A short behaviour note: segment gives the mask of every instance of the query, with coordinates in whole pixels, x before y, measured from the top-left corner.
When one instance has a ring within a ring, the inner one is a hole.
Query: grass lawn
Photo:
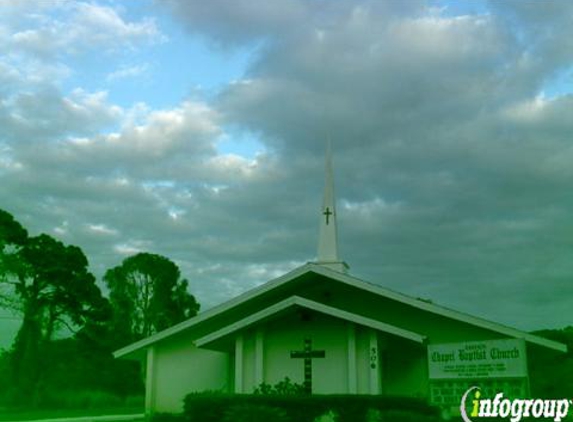
[[[63,410],[30,410],[22,409],[18,410],[8,409],[0,409],[0,421],[23,421],[44,419],[69,418],[87,416],[119,415],[138,414],[143,413],[144,409],[141,407],[124,407],[116,408],[87,409]]]

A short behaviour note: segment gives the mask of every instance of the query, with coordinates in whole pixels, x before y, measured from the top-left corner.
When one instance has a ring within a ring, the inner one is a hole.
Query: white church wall
[[[254,331],[249,331],[243,334],[244,341],[243,346],[244,347],[243,354],[243,392],[248,394],[253,393],[256,387],[258,386],[255,382],[255,368],[256,364],[255,349],[255,335]]]
[[[183,407],[183,399],[188,393],[208,390],[229,391],[229,358],[227,354],[208,350],[199,349],[194,346],[191,339],[186,336],[176,336],[155,346],[154,371],[154,377],[151,406],[154,412],[181,412]]]
[[[357,365],[357,390],[358,394],[370,394],[370,373],[368,364],[369,358],[370,329],[363,327],[357,327],[356,336],[356,343],[357,349],[356,353]]]
[[[321,329],[315,345],[313,344],[313,348],[326,350],[326,357],[323,359],[315,359],[313,362],[313,370],[316,375],[313,385],[313,391],[320,394],[349,393],[348,380],[348,341],[347,322],[327,317],[320,317],[325,319],[321,322]]]
[[[348,393],[348,327],[346,322],[314,313],[309,321],[302,321],[299,315],[292,315],[271,322],[266,325],[262,334],[263,340],[263,376],[264,382],[273,385],[283,380],[286,376],[293,382],[302,384],[304,380],[304,364],[303,359],[295,359],[290,357],[290,352],[302,350],[304,346],[304,338],[312,338],[312,350],[324,350],[326,354],[325,358],[315,358],[312,363],[313,371],[313,392],[320,394]],[[247,337],[253,340],[252,346],[245,348],[245,362],[250,361],[249,372],[255,375],[255,331],[248,333]],[[250,383],[245,384],[245,392],[251,392],[256,387],[253,376]]]
[[[283,320],[272,324],[266,327],[264,337],[264,381],[269,384],[275,384],[287,377],[293,382],[302,384],[304,380],[303,378],[302,363],[299,359],[290,359],[290,350],[302,350],[304,333],[296,331],[296,324],[301,322],[292,320],[288,321]]]

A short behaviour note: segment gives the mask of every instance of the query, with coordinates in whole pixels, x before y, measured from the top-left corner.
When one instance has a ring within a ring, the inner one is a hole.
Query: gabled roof
[[[286,274],[248,291],[237,297],[204,312],[192,318],[125,347],[114,352],[115,358],[127,356],[167,338],[197,325],[212,318],[288,283],[307,273],[312,272],[344,284],[435,314],[499,333],[508,337],[521,338],[533,344],[566,353],[567,347],[560,343],[540,337],[506,326],[414,298],[371,283],[366,282],[357,278],[325,267],[317,264],[307,263]]]
[[[342,310],[317,302],[297,296],[291,296],[291,297],[275,304],[243,319],[221,329],[196,340],[195,341],[196,346],[201,347],[206,345],[228,335],[257,323],[292,307],[301,307],[327,315],[354,323],[420,343],[424,342],[426,337],[408,330],[404,329],[353,313]]]

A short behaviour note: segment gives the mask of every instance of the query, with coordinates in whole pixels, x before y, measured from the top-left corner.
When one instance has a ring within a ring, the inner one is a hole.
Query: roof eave
[[[377,330],[404,338],[422,344],[426,341],[426,337],[417,333],[388,324],[345,311],[317,302],[297,296],[292,296],[241,320],[194,341],[197,347],[202,347],[257,323],[294,306],[298,306],[304,308],[360,325],[369,327]]]
[[[113,356],[117,358],[131,356],[135,351],[149,346],[172,335],[176,334],[244,302],[259,296],[308,272],[313,272],[357,288],[371,292],[406,304],[420,309],[506,335],[515,338],[522,338],[531,343],[561,352],[567,352],[567,346],[563,344],[480,318],[434,304],[422,301],[377,285],[370,283],[344,273],[313,263],[307,263],[279,277],[246,292],[232,299],[210,309],[192,318],[125,347],[114,352]]]

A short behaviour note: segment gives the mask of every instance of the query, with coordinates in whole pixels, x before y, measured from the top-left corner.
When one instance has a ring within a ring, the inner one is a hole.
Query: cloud
[[[573,5],[568,2],[550,2],[546,3],[532,2],[523,2],[512,0],[506,2],[490,2],[490,6],[500,21],[500,24],[512,29],[516,45],[520,54],[522,71],[526,72],[528,76],[539,83],[549,82],[561,71],[571,68],[571,61],[573,57],[571,46],[571,38],[573,34]]]
[[[262,1],[255,1],[241,0],[230,3],[223,1],[215,1],[208,4],[200,1],[191,1],[187,2],[168,0],[164,4],[187,25],[190,30],[197,33],[207,33],[215,38],[220,42],[234,44],[249,42],[261,37],[282,32],[290,26],[293,21],[308,19],[308,10],[304,1],[299,0],[277,4],[272,4]]]
[[[73,11],[72,30],[71,39],[81,39],[90,45],[108,45],[118,39],[128,43],[137,42],[141,40],[150,41],[164,41],[165,39],[158,29],[153,19],[145,18],[141,21],[136,23],[127,22],[120,16],[116,10],[112,8],[91,3],[77,3]]]
[[[61,143],[41,159],[49,163],[64,159],[84,175],[84,169],[88,169],[88,174],[93,174],[94,164],[98,164],[96,174],[103,174],[117,172],[142,179],[162,180],[178,179],[203,165],[215,152],[215,142],[222,132],[217,122],[219,114],[203,103],[188,101],[173,109],[149,111],[134,120],[128,117],[124,119],[118,131],[86,137],[71,137]],[[130,115],[128,110],[125,115]]]
[[[120,68],[106,76],[106,81],[111,82],[123,79],[137,77],[143,75],[149,71],[149,65],[146,63],[143,64],[130,66],[121,66]]]
[[[104,224],[88,224],[87,229],[94,233],[100,234],[106,236],[113,236],[118,234],[118,231],[114,229],[108,227]]]
[[[35,140],[59,138],[68,134],[81,135],[90,134],[118,121],[122,113],[121,108],[108,103],[106,92],[88,93],[81,89],[76,89],[68,96],[62,96],[58,89],[47,86],[36,92],[20,92],[9,97],[0,104],[0,118],[4,120],[4,139],[27,143]]]
[[[326,140],[332,138],[338,206],[340,249],[353,274],[376,283],[461,310],[526,329],[567,325],[573,289],[566,281],[573,270],[568,243],[573,233],[570,217],[571,143],[571,96],[563,92],[548,98],[542,94],[548,81],[569,63],[566,10],[534,11],[518,3],[493,2],[484,13],[454,13],[427,7],[426,2],[356,1],[329,2],[305,0],[270,5],[262,1],[208,2],[171,0],[159,3],[188,31],[226,49],[258,44],[257,54],[242,76],[208,97],[189,96],[179,102],[159,107],[140,97],[121,107],[112,100],[125,79],[143,75],[149,62],[160,71],[179,72],[144,57],[132,58],[132,48],[162,47],[163,34],[153,19],[127,19],[134,15],[94,3],[58,3],[53,16],[43,9],[39,20],[22,10],[10,12],[24,23],[0,25],[0,48],[18,45],[19,54],[0,57],[0,153],[1,201],[33,234],[44,230],[83,248],[98,276],[127,256],[142,250],[166,255],[178,263],[205,308],[315,258]],[[111,66],[100,76],[108,90],[65,86],[71,76],[86,70],[84,62],[69,60],[101,49]],[[245,133],[257,139],[263,152],[247,157],[232,149],[223,153],[216,148],[222,140],[238,142]],[[534,34],[555,21],[555,34]],[[59,36],[47,38],[42,46],[41,31]]]
[[[123,48],[134,48],[142,42],[149,43],[164,42],[166,38],[158,29],[156,23],[150,19],[144,19],[139,22],[127,22],[120,15],[116,9],[108,6],[92,3],[76,2],[43,2],[43,7],[39,8],[39,13],[32,13],[30,8],[13,8],[11,19],[20,25],[7,26],[12,30],[5,44],[8,49],[39,58],[50,59],[66,54],[85,54],[96,49],[101,52],[113,52]]]
[[[191,32],[206,35],[221,45],[231,47],[258,41],[268,41],[279,44],[286,38],[296,38],[301,32],[311,28],[320,30],[339,26],[341,16],[353,15],[356,19],[360,19],[363,12],[371,11],[376,14],[379,23],[390,17],[402,16],[418,13],[423,10],[425,2],[416,0],[391,4],[389,2],[365,1],[356,2],[344,1],[335,3],[311,0],[298,0],[273,4],[260,0],[241,0],[230,3],[223,0],[216,0],[207,4],[199,0],[184,1],[178,0],[168,0],[163,2],[176,18],[181,20]]]

